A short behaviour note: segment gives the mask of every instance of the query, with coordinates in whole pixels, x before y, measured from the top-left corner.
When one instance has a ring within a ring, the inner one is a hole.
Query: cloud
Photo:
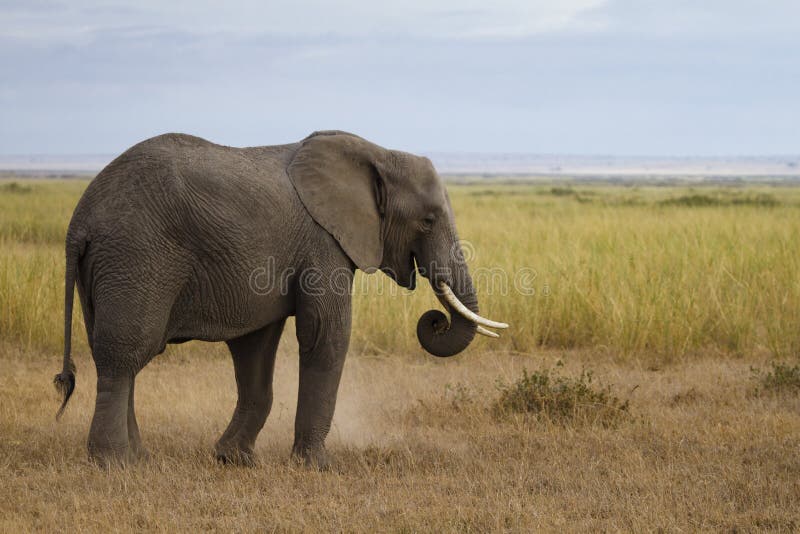
[[[797,35],[800,16],[800,3],[796,0],[772,0],[765,2],[745,0],[609,0],[591,14],[601,21],[608,32],[667,37],[673,39],[683,36],[708,37],[724,35],[731,37],[751,37],[756,34],[765,34],[773,36],[777,34]]]
[[[149,28],[204,35],[211,34],[309,36],[336,35],[357,38],[384,36],[402,36],[418,38],[516,38],[528,35],[588,27],[580,18],[581,13],[603,6],[607,0],[563,0],[556,2],[549,0],[497,0],[489,4],[482,0],[440,1],[408,0],[402,3],[372,2],[345,0],[330,2],[321,0],[264,2],[252,0],[236,0],[223,3],[198,0],[193,1],[179,0],[168,2],[145,0],[137,2],[114,0],[101,2],[34,0],[30,2],[13,1],[3,6],[0,36],[35,42],[83,42],[97,32],[113,30],[123,31],[130,28]]]
[[[387,145],[410,150],[668,154],[790,152],[800,143],[796,122],[800,109],[796,93],[800,72],[800,34],[796,30],[800,9],[798,0],[771,0],[768,4],[742,0],[583,0],[355,2],[233,0],[225,3],[204,0],[120,1],[4,0],[0,6],[0,152],[116,152],[145,137],[166,131],[186,131],[233,145],[284,142],[323,128],[348,128]]]

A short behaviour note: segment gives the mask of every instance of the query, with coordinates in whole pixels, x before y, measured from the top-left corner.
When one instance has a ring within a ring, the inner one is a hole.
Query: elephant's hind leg
[[[90,429],[88,443],[88,451],[90,459],[99,465],[105,467],[117,464],[124,464],[133,460],[129,446],[128,421],[128,410],[129,398],[133,383],[133,374],[124,373],[120,374],[98,373],[95,410]]]
[[[143,446],[134,412],[134,390],[135,376],[132,372],[115,376],[105,373],[98,376],[96,404],[94,416],[91,424],[88,447],[90,459],[101,466],[131,463],[149,456]]]
[[[138,427],[134,412],[134,386],[136,375],[152,351],[138,346],[133,348],[130,344],[112,341],[107,338],[100,337],[95,339],[92,351],[97,370],[97,392],[95,410],[90,429],[88,443],[88,450],[90,459],[102,466],[132,463],[147,455],[142,445]]]
[[[162,334],[162,322],[134,321],[125,316],[118,316],[119,320],[95,323],[92,353],[97,371],[97,393],[95,410],[90,429],[88,445],[90,459],[101,465],[131,463],[145,456],[134,411],[134,385],[136,376],[146,363],[160,351]],[[141,315],[152,319],[155,314],[147,312]],[[115,317],[110,313],[103,313],[97,317]]]
[[[254,463],[253,450],[256,439],[266,420],[271,408],[273,396],[272,383],[276,352],[285,321],[280,320],[254,332],[227,342],[233,358],[238,394],[238,401],[231,421],[215,447],[216,456],[221,462],[249,465]]]
[[[101,465],[132,462],[147,454],[143,451],[134,411],[134,383],[136,375],[153,357],[163,351],[170,328],[170,317],[186,271],[185,259],[171,250],[150,246],[154,239],[145,224],[140,233],[123,236],[107,235],[90,244],[94,251],[91,261],[87,261],[86,283],[81,291],[91,313],[86,318],[91,327],[87,329],[91,336],[91,349],[98,376],[96,405],[89,435],[88,446],[90,458]]]

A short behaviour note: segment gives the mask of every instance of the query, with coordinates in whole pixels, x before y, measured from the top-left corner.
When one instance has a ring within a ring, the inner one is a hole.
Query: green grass
[[[665,361],[691,357],[701,352],[737,356],[763,351],[783,358],[800,353],[800,189],[785,187],[671,187],[511,185],[449,187],[461,238],[469,242],[469,262],[478,289],[482,314],[512,324],[499,340],[478,340],[477,347],[528,353],[539,348],[586,348],[613,353],[627,359],[645,356]],[[63,298],[63,239],[71,212],[87,182],[83,180],[21,180],[0,182],[0,341],[19,342],[29,348],[60,351]],[[352,345],[359,353],[419,353],[414,330],[420,313],[438,305],[425,281],[412,293],[396,287],[386,276],[360,274],[356,277]],[[85,351],[85,336],[78,325],[77,347]],[[76,311],[73,323],[80,325],[80,312]]]

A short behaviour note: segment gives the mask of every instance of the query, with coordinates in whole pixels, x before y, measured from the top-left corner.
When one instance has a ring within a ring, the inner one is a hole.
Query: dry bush
[[[596,384],[591,371],[582,370],[576,379],[562,375],[552,369],[547,368],[539,371],[529,372],[524,368],[522,377],[512,384],[499,383],[500,396],[494,404],[493,409],[498,416],[505,417],[512,413],[533,414],[537,419],[562,424],[598,424],[605,427],[612,426],[629,417],[629,400],[622,401],[612,393],[610,386],[603,386]]]
[[[754,380],[758,382],[754,394],[792,394],[796,395],[800,394],[800,364],[793,365],[780,362],[771,362],[768,369],[765,371],[755,367],[751,368]]]
[[[19,183],[15,181],[0,184],[0,193],[7,194],[26,194],[32,192],[32,187],[28,185],[24,185]]]

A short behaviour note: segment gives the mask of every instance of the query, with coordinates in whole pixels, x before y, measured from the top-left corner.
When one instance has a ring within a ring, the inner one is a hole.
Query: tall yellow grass
[[[641,187],[597,186],[555,187],[543,185],[509,186],[450,186],[460,234],[465,241],[484,314],[513,324],[499,340],[478,340],[478,347],[525,352],[541,347],[602,349],[627,358],[648,354],[666,360],[710,351],[733,356],[765,351],[782,357],[800,352],[800,190],[786,187]],[[58,350],[62,344],[61,319],[63,304],[63,237],[72,210],[87,181],[0,181],[0,339],[39,349]],[[361,352],[420,352],[414,333],[418,315],[437,304],[426,283],[412,293],[398,288],[384,276],[359,274],[355,283],[353,347]],[[83,332],[78,311],[73,318],[78,332]],[[78,334],[79,348],[85,336]]]
[[[685,189],[595,187],[584,191],[582,195],[563,195],[560,189],[528,187],[487,188],[454,188],[452,196],[461,237],[470,243],[481,306],[486,315],[513,324],[500,340],[483,341],[487,346],[525,352],[539,346],[566,348],[582,347],[605,348],[625,355],[654,354],[670,359],[710,349],[734,355],[764,349],[783,356],[800,351],[800,210],[797,190],[780,189],[770,193],[784,202],[779,206],[741,203],[702,207],[683,206],[680,201],[693,195]],[[426,306],[434,302],[423,288],[422,295],[391,297],[371,294],[357,300],[355,323],[358,344],[414,351],[413,323]],[[749,198],[754,192],[745,190],[738,195],[714,190],[702,193],[716,198]],[[520,293],[520,286],[535,291],[533,295]],[[674,206],[663,202],[668,199],[679,199]]]

